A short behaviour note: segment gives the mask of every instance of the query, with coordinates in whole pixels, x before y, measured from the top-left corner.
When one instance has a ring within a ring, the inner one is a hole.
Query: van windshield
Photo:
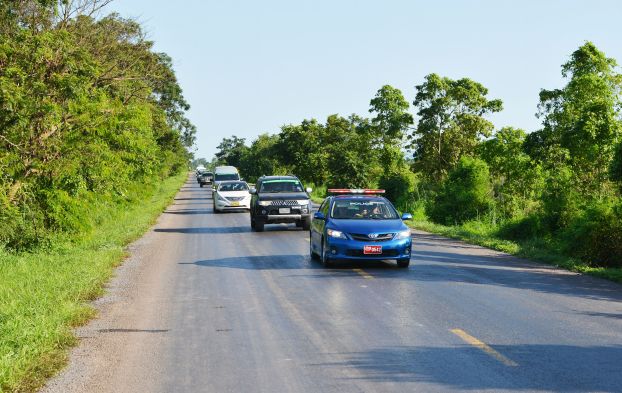
[[[215,177],[215,181],[222,181],[235,180],[239,180],[239,174],[235,173],[231,173],[233,174],[216,174]]]

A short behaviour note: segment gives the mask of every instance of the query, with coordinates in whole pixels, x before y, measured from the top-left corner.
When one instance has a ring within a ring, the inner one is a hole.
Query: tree
[[[435,74],[428,74],[423,84],[416,86],[417,93],[414,104],[418,109],[419,122],[411,136],[413,141],[415,169],[436,182],[440,182],[446,175],[448,171],[455,167],[462,156],[470,156],[474,154],[481,137],[490,137],[494,125],[483,117],[488,114],[500,111],[503,103],[499,99],[490,100],[486,98],[488,91],[483,85],[466,78],[455,80],[441,77]]]
[[[389,171],[391,167],[403,162],[403,154],[401,149],[401,145],[407,130],[413,123],[413,116],[408,112],[409,104],[404,97],[401,91],[389,85],[385,85],[379,90],[374,98],[370,102],[370,107],[369,112],[376,115],[371,120],[371,126],[369,129],[372,136],[374,145],[380,150],[380,161],[385,172]]]
[[[510,217],[522,212],[526,209],[529,202],[536,199],[543,185],[540,167],[532,162],[530,156],[523,151],[523,145],[527,135],[523,130],[511,127],[505,127],[498,131],[493,138],[483,142],[480,147],[480,156],[485,160],[489,167],[496,199],[500,208],[505,215]]]
[[[327,161],[326,165],[328,175],[327,182],[329,186],[334,187],[359,188],[372,186],[380,173],[380,169],[377,165],[377,159],[370,140],[364,130],[368,125],[367,120],[354,115],[347,119],[337,115],[330,115],[327,120],[321,140],[321,144],[326,153]]]
[[[322,146],[322,136],[324,133],[324,126],[314,119],[309,120],[305,120],[299,125],[288,125],[281,127],[277,151],[278,157],[285,166],[289,167],[292,173],[305,180],[310,181],[317,185],[324,184],[327,177],[326,166],[327,156],[325,150]]]
[[[245,138],[240,138],[234,135],[230,138],[224,138],[217,147],[218,150],[215,155],[220,165],[229,165],[239,167],[242,162],[242,157],[248,152],[248,148],[245,144]]]
[[[543,119],[543,129],[534,135],[528,146],[531,154],[552,168],[568,164],[577,177],[581,193],[585,196],[602,194],[606,186],[615,147],[620,138],[622,128],[619,116],[620,94],[622,87],[622,76],[616,71],[617,65],[614,59],[607,58],[592,42],[587,42],[572,53],[569,61],[562,66],[562,76],[569,81],[563,89],[541,90],[538,116]]]

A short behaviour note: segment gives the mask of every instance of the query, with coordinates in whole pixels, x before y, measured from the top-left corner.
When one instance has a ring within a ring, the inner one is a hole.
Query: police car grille
[[[275,200],[271,201],[271,203],[272,206],[294,206],[298,205],[298,202],[294,200]]]
[[[393,250],[383,250],[381,254],[365,254],[363,250],[359,249],[350,249],[346,250],[346,255],[356,257],[397,257],[399,254],[399,250],[391,249]]]
[[[366,234],[357,234],[351,233],[350,235],[354,240],[370,242],[378,242],[387,241],[393,239],[395,233],[391,233],[377,234],[377,237],[373,238],[371,238]]]

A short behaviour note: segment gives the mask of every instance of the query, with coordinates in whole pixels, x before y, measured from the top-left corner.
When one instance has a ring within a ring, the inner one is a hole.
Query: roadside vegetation
[[[221,140],[214,162],[237,166],[251,182],[263,174],[295,174],[321,192],[328,187],[381,187],[400,210],[415,212],[415,227],[473,242],[512,253],[622,282],[622,125],[620,96],[622,80],[616,61],[608,57],[591,42],[586,42],[571,54],[561,68],[566,85],[540,92],[536,116],[542,121],[542,128],[530,132],[510,126],[496,127],[488,116],[503,110],[502,100],[488,97],[488,90],[482,84],[467,78],[456,80],[430,73],[416,88],[412,107],[400,90],[388,85],[381,87],[370,102],[369,117],[354,114],[347,117],[332,115],[323,122],[313,119],[283,126],[276,134],[263,134],[249,143],[244,139],[234,136]]]
[[[17,0],[0,2],[0,391],[32,391],[65,362],[67,347],[75,342],[70,328],[86,321],[93,313],[87,302],[102,293],[102,287],[124,255],[123,247],[143,233],[153,222],[185,180],[195,128],[184,115],[188,108],[167,55],[153,51],[153,43],[147,40],[140,25],[116,14],[104,15],[102,9],[110,0]]]

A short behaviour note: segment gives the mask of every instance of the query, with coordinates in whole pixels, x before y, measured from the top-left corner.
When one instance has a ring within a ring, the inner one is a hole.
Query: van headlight
[[[411,231],[409,230],[404,230],[406,231],[401,231],[397,233],[396,239],[407,239],[411,237]]]

